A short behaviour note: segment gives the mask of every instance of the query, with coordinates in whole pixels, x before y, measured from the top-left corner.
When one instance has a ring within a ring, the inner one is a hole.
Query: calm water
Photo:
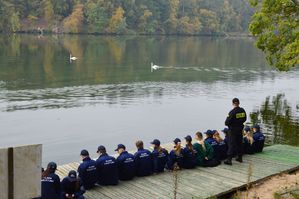
[[[235,39],[202,37],[119,37],[73,36],[46,36],[42,37],[23,35],[7,36],[1,35],[0,40],[0,147],[36,143],[42,143],[44,147],[43,159],[44,163],[50,160],[65,163],[78,160],[80,150],[86,147],[95,158],[96,147],[101,144],[105,145],[111,154],[118,143],[123,143],[132,149],[136,140],[141,139],[148,143],[155,138],[159,138],[163,142],[170,142],[176,137],[182,137],[198,130],[215,129],[222,129],[225,117],[231,108],[231,99],[236,96],[240,98],[242,106],[252,115],[248,122],[261,122],[269,143],[282,143],[299,145],[299,71],[295,70],[287,73],[280,73],[267,66],[263,56],[253,45],[254,41],[248,38]],[[160,66],[159,70],[151,71],[150,66],[151,62]],[[70,53],[79,59],[70,63],[69,58]]]

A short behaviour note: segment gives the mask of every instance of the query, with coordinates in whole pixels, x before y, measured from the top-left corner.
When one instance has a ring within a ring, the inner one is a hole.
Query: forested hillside
[[[137,33],[138,34],[201,34],[242,33],[247,32],[248,24],[253,13],[253,9],[249,5],[248,0],[0,0],[0,31],[5,32],[43,32],[66,33],[92,33],[115,34]]]

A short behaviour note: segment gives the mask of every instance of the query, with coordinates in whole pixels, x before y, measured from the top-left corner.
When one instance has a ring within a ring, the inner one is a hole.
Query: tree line
[[[0,32],[35,32],[74,33],[122,34],[175,34],[190,35],[207,34],[246,33],[250,19],[254,12],[253,8],[249,5],[248,0],[124,0],[23,0],[0,0]]]

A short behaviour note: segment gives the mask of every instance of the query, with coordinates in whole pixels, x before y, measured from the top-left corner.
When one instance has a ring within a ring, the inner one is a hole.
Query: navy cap
[[[57,168],[57,164],[54,162],[49,162],[47,166],[48,169],[52,170],[56,170]]]
[[[81,151],[80,155],[83,156],[89,156],[89,152],[85,149],[81,150]]]
[[[182,141],[178,138],[176,138],[173,142],[176,144]]]
[[[252,127],[258,130],[260,130],[260,126],[257,124],[256,124]]]
[[[212,134],[213,136],[216,132],[217,134],[217,130],[212,130]]]
[[[77,180],[77,174],[75,170],[71,170],[68,174],[69,179],[72,183],[73,182]]]
[[[102,145],[100,145],[97,150],[97,154],[99,151],[106,151],[106,148]]]
[[[250,127],[248,126],[247,125],[244,129],[244,131],[249,132],[250,131]]]
[[[185,138],[186,141],[191,142],[192,141],[192,137],[189,135],[188,134]]]
[[[71,170],[68,174],[68,177],[72,178],[76,178],[77,176],[77,174],[75,170]]]
[[[158,146],[160,146],[160,141],[158,139],[155,139],[150,143]]]
[[[123,149],[125,149],[125,146],[122,144],[118,144],[117,149],[114,150],[117,151],[122,148]]]
[[[225,128],[221,131],[224,133],[228,133],[229,131],[229,129],[227,128]]]
[[[205,134],[212,135],[213,135],[213,131],[209,129],[209,130],[206,131]]]

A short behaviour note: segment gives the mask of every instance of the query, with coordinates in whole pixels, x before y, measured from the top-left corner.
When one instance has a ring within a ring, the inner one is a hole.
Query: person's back
[[[113,157],[108,155],[104,146],[99,146],[97,151],[100,155],[98,159],[96,160],[96,164],[98,175],[98,184],[103,185],[117,185],[118,183],[118,167],[116,159]]]
[[[84,199],[84,197],[83,195],[85,191],[83,187],[79,178],[77,178],[77,176],[76,171],[73,171],[73,170],[69,172],[68,176],[63,179],[61,183],[62,193],[62,199]]]
[[[169,152],[168,160],[166,164],[166,169],[170,170],[179,169],[183,168],[183,162],[184,160],[182,151],[181,147],[181,143],[180,139],[176,138],[174,141],[174,145],[175,144],[173,151],[172,149],[170,153]]]
[[[196,154],[192,144],[192,139],[190,135],[189,135],[185,137],[186,143],[185,149],[184,147],[182,151],[183,157],[183,168],[187,169],[191,169],[195,167],[196,165]]]
[[[97,182],[97,177],[96,162],[89,157],[89,154],[87,150],[82,150],[81,153],[81,157],[83,162],[79,165],[78,170],[79,176],[82,182],[83,186],[86,190],[90,189],[94,187],[96,182]]]
[[[119,155],[117,158],[119,180],[125,181],[126,180],[130,180],[134,178],[135,174],[135,168],[134,155],[131,154],[126,151],[125,150],[125,146],[121,144],[119,144],[117,149],[115,150],[118,151]]]
[[[196,152],[196,164],[199,166],[209,167],[213,167],[219,165],[220,163],[218,160],[214,159],[214,153],[213,149],[211,145],[204,141],[203,142],[203,137],[201,132],[197,132],[195,136],[197,142],[193,144],[193,147]]]
[[[152,174],[153,172],[153,160],[151,152],[148,150],[143,148],[143,142],[141,141],[137,141],[136,144],[136,146],[138,150],[134,155],[135,164],[136,170],[136,176],[140,176],[139,177],[143,176],[147,176]]]
[[[154,173],[158,173],[163,172],[168,159],[168,151],[160,146],[160,141],[156,139],[151,142],[152,146],[153,144],[154,149],[152,153],[153,163],[153,171]]]
[[[253,128],[254,132],[253,136],[254,142],[254,151],[257,153],[259,153],[263,151],[264,144],[265,140],[265,136],[263,134],[260,130],[260,129],[259,125],[255,125]]]
[[[51,161],[48,165],[46,170],[42,173],[41,186],[41,199],[60,199],[61,193],[60,179],[58,175],[55,174],[55,169],[56,171],[57,167],[56,163],[52,162]]]

